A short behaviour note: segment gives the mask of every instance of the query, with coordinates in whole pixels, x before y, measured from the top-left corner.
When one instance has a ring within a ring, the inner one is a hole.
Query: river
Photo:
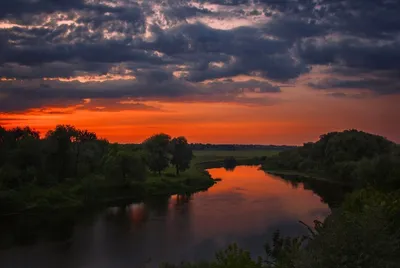
[[[329,206],[323,202],[320,197],[301,183],[291,184],[281,178],[266,174],[256,167],[238,166],[232,172],[222,168],[210,169],[211,176],[223,179],[205,192],[197,193],[191,196],[175,196],[117,207],[112,207],[94,212],[68,213],[62,212],[51,215],[29,215],[8,219],[4,218],[0,219],[0,268],[45,268],[49,267],[66,268],[128,268],[155,267],[157,263],[165,261],[174,262],[199,260],[212,258],[216,250],[222,249],[232,242],[236,242],[254,255],[263,255],[263,245],[277,228],[285,235],[297,235],[306,233],[305,227],[298,223],[299,219],[311,225],[314,219],[322,219],[330,213]]]

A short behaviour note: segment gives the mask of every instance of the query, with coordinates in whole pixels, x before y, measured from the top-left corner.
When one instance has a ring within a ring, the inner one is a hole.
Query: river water
[[[45,216],[31,215],[16,219],[0,219],[0,266],[4,268],[44,268],[48,267],[65,268],[128,268],[154,267],[162,261],[174,262],[199,260],[212,258],[216,250],[222,249],[232,242],[236,242],[256,256],[263,254],[263,244],[270,239],[273,232],[278,229],[285,235],[297,235],[306,233],[305,227],[298,223],[299,219],[311,225],[314,219],[322,219],[330,213],[328,205],[321,201],[320,197],[302,184],[291,184],[278,177],[266,174],[256,167],[238,166],[232,172],[222,168],[210,169],[211,176],[223,179],[205,192],[197,193],[191,196],[175,196],[117,207],[112,207],[91,213],[71,214],[61,212]]]

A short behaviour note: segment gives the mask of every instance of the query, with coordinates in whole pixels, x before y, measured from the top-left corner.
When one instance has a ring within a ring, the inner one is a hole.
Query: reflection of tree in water
[[[190,194],[186,194],[182,195],[177,195],[176,200],[175,206],[179,207],[184,206],[189,203],[192,197],[192,195]]]
[[[338,207],[343,201],[347,193],[349,193],[352,191],[352,187],[343,185],[330,183],[314,180],[307,180],[303,182],[304,186],[304,189],[311,190],[321,198],[322,202],[328,204],[330,208]]]
[[[148,212],[144,203],[139,203],[141,204],[133,204],[128,207],[128,210],[130,221],[134,226],[140,226],[144,224],[147,221],[148,217]]]
[[[175,201],[173,205],[174,206],[174,210],[179,212],[181,219],[183,215],[188,215],[190,211],[190,202],[192,198],[192,195],[190,194],[186,194],[182,195],[177,195],[175,199]]]
[[[233,157],[228,157],[224,159],[224,162],[223,167],[224,167],[226,171],[234,171],[235,167],[236,169],[237,164],[237,160]]]
[[[118,207],[113,207],[108,209],[106,214],[106,218],[110,221],[117,223],[121,226],[125,226],[129,228],[132,224],[136,227],[142,226],[149,218],[151,213],[152,214],[157,217],[166,217],[168,213],[169,209],[178,210],[182,212],[188,209],[188,204],[191,199],[191,194],[185,195],[177,195],[172,197],[166,196],[160,196],[147,199],[143,202],[126,205],[122,205]]]
[[[170,200],[171,197],[169,196],[157,196],[145,200],[144,202],[149,210],[150,210],[155,213],[156,213],[157,216],[164,216],[166,215],[168,211],[168,207]]]
[[[330,208],[338,207],[344,199],[346,194],[352,191],[352,187],[335,183],[331,183],[312,179],[308,179],[297,175],[280,175],[279,178],[284,180],[294,188],[297,189],[301,183],[304,189],[313,191],[316,194],[321,198],[321,201],[329,205]]]
[[[62,242],[68,240],[73,236],[74,228],[77,218],[81,215],[76,211],[66,211],[51,213],[23,214],[0,218],[0,248],[10,248],[16,246],[26,246],[35,244],[40,241]]]
[[[132,203],[134,204],[122,205],[116,207],[108,208],[105,216],[108,222],[112,223],[125,230],[129,230],[132,226],[137,227],[141,226],[145,222],[146,222],[148,218],[148,214],[146,206],[142,203]]]

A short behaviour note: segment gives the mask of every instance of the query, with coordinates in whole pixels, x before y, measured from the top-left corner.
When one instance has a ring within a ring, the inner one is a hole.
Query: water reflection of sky
[[[17,248],[7,251],[0,251],[0,267],[94,267],[98,268],[119,267],[140,267],[151,259],[150,265],[164,261],[197,260],[212,257],[215,251],[224,247],[232,242],[236,242],[256,255],[262,254],[262,246],[276,229],[280,229],[283,234],[296,235],[305,232],[305,228],[299,224],[298,219],[311,224],[314,219],[326,216],[329,212],[328,206],[320,202],[320,198],[308,190],[304,190],[301,184],[296,190],[286,182],[268,175],[254,167],[245,167],[239,166],[231,173],[222,168],[209,170],[212,176],[224,179],[207,191],[190,196],[174,196],[170,198],[159,198],[124,207],[109,208],[105,211],[75,225],[72,238],[61,246],[57,244],[36,244],[26,248]]]

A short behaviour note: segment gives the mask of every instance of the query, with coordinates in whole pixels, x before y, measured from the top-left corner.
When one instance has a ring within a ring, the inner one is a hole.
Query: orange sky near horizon
[[[400,144],[400,126],[398,118],[400,114],[399,47],[398,25],[389,25],[387,21],[395,21],[397,4],[393,1],[384,4],[377,1],[369,6],[347,4],[333,9],[329,1],[291,1],[271,4],[265,1],[177,1],[173,5],[150,0],[142,1],[66,1],[62,5],[39,0],[15,7],[4,5],[0,17],[0,126],[8,128],[28,126],[44,134],[58,124],[69,124],[81,129],[86,129],[111,142],[137,143],[154,134],[163,132],[173,136],[185,136],[190,142],[295,145],[317,140],[321,134],[348,129],[356,129],[383,136]],[[378,15],[372,16],[371,9]]]
[[[86,129],[96,132],[99,137],[105,138],[112,142],[129,143],[141,142],[152,134],[163,132],[173,136],[186,136],[190,142],[215,143],[270,144],[283,144],[300,145],[305,142],[318,140],[319,135],[331,131],[337,131],[354,128],[384,136],[396,142],[400,142],[400,128],[397,122],[399,96],[383,96],[365,99],[335,98],[319,94],[306,88],[285,88],[272,105],[245,105],[236,103],[178,102],[143,102],[143,104],[158,108],[149,110],[124,108],[120,105],[114,109],[95,110],[85,108],[84,104],[80,107],[38,109],[16,113],[8,113],[0,114],[0,125],[9,128],[20,126],[29,126],[39,131],[43,134],[58,124],[70,124],[82,129]]]

